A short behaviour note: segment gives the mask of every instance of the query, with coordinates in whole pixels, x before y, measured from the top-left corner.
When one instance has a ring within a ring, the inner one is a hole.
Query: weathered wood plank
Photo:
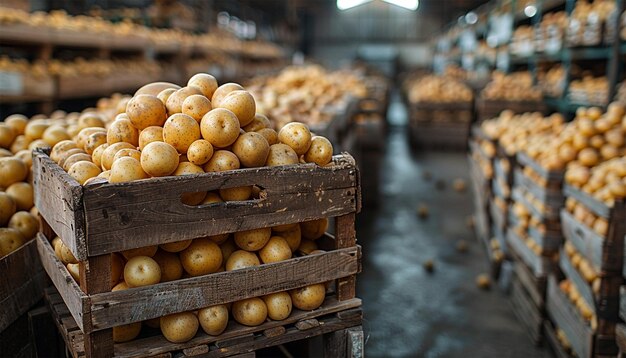
[[[37,237],[37,247],[43,267],[62,297],[64,302],[67,306],[79,327],[83,329],[83,306],[87,304],[87,298],[82,292],[80,288],[64,266],[56,257],[54,251],[45,236],[40,233]]]
[[[324,351],[324,356],[329,357],[346,358],[347,354],[347,338],[345,330],[339,330],[327,334],[323,337]]]
[[[526,265],[519,261],[514,264],[515,275],[536,306],[537,307],[542,310],[545,306],[545,299],[547,282],[545,277],[535,277]]]
[[[538,256],[526,246],[513,230],[508,229],[506,234],[508,246],[514,251],[517,256],[521,258],[523,262],[527,265],[536,277],[541,277],[546,275],[553,270],[554,266],[550,258],[543,256]]]
[[[84,236],[85,232],[84,212],[82,204],[82,187],[46,155],[43,149],[36,149],[33,154],[33,182],[35,205],[51,227],[62,239],[65,244],[79,261],[87,258],[87,250]]]
[[[203,276],[121,291],[90,295],[93,329],[98,330],[124,324],[162,316],[173,313],[197,309],[205,307],[292,289],[312,284],[324,282],[355,274],[359,271],[360,246],[356,246],[349,248],[336,250],[320,254],[295,258],[277,263]],[[146,302],[154,302],[154,297],[158,297],[158,304],[146,304]]]
[[[347,356],[350,358],[364,358],[364,335],[362,327],[358,327],[354,327],[347,330]]]
[[[266,337],[275,337],[283,334],[286,332],[286,328],[283,326],[277,326],[279,327],[274,327],[263,331],[263,335]]]
[[[187,348],[183,349],[182,351],[185,357],[197,356],[198,355],[204,354],[209,352],[209,349],[208,345],[202,344],[204,345],[199,345],[195,347]]]
[[[343,248],[352,247],[356,245],[355,213],[351,213],[336,218],[335,227],[335,234],[336,244],[338,249]],[[359,264],[358,271],[354,274],[347,277],[343,277],[337,280],[337,295],[339,300],[351,299],[356,296],[356,274],[362,270]]]
[[[295,326],[297,329],[302,331],[310,329],[317,327],[319,327],[320,323],[318,320],[313,318],[314,319],[309,319],[300,321],[295,324]]]
[[[0,259],[0,294],[0,333],[21,315],[38,302],[43,296],[43,290],[45,286],[46,275],[40,262],[37,251],[37,244],[34,239],[13,252],[5,256]]]
[[[543,309],[536,306],[521,284],[517,279],[513,279],[511,287],[511,302],[514,312],[519,320],[523,323],[530,337],[534,344],[540,344],[542,336],[542,331],[541,331],[544,318]]]
[[[564,185],[563,189],[565,196],[571,197],[575,199],[582,204],[596,215],[600,216],[608,220],[611,210],[607,205],[600,201],[584,193],[578,189],[573,187],[569,185]],[[621,205],[618,201],[617,206]]]
[[[242,335],[225,339],[219,340],[215,342],[214,341],[214,346],[218,348],[218,349],[225,348],[244,343],[247,343],[252,341],[256,338],[255,337],[254,333],[248,333]]]
[[[111,291],[111,261],[110,254],[105,254],[99,256],[89,257],[87,261],[80,262],[80,281],[81,289],[88,295],[92,295]],[[83,335],[85,355],[91,358],[100,357],[104,358],[112,356],[114,351],[113,332],[111,328],[98,331],[94,331],[92,314],[93,310],[87,310],[84,314],[85,323],[81,330],[86,334]],[[83,306],[83,310],[89,307]]]
[[[566,210],[561,210],[561,217],[563,234],[567,240],[571,242],[576,248],[579,253],[589,260],[596,272],[601,272],[606,269],[611,270],[621,270],[621,266],[617,266],[616,260],[614,259],[607,261],[603,260],[604,243],[605,239],[599,235],[593,230],[577,220]],[[620,253],[612,252],[613,255],[623,255]]]
[[[547,343],[552,349],[552,351],[557,358],[571,358],[571,355],[566,352],[564,348],[561,344],[557,337],[556,332],[552,325],[552,324],[549,320],[545,320],[543,326],[544,331]]]

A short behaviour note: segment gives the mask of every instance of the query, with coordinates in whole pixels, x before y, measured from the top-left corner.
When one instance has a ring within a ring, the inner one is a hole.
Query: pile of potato
[[[541,90],[537,87],[533,86],[532,74],[528,71],[521,71],[508,74],[498,71],[494,71],[492,75],[492,81],[488,83],[486,87],[482,90],[481,95],[484,99],[491,100],[522,101],[540,101],[542,98]]]
[[[427,75],[417,79],[407,84],[408,99],[411,103],[428,102],[436,103],[465,102],[470,102],[473,98],[472,90],[467,85],[460,81],[448,76]]]
[[[112,291],[145,286],[224,271],[229,271],[287,260],[296,255],[313,255],[325,252],[318,249],[316,241],[324,235],[328,226],[327,218],[312,221],[245,231],[128,250],[111,255],[111,283]],[[174,343],[186,342],[195,336],[200,325],[208,335],[218,335],[225,331],[230,316],[239,323],[248,326],[257,326],[268,320],[283,320],[290,316],[293,307],[306,311],[313,310],[322,305],[326,294],[327,283],[320,283],[292,290],[201,309],[197,311],[184,312],[113,328],[113,338],[115,342],[125,342],[135,339],[139,334],[143,324],[153,328],[160,328],[165,338]],[[73,277],[79,282],[78,262],[59,238],[55,238],[52,242],[57,256],[66,266]],[[218,193],[209,193],[211,202],[222,202]]]
[[[289,123],[296,121],[301,121],[311,125],[325,123],[331,120],[333,115],[346,109],[350,97],[362,98],[366,96],[368,92],[365,84],[361,78],[348,71],[340,71],[330,72],[319,66],[312,66],[288,67],[275,76],[255,79],[248,88],[257,102],[257,112],[264,114],[272,118],[275,128],[279,129]]]
[[[548,71],[544,72],[543,71],[538,73],[538,84],[541,89],[545,95],[557,98],[562,96],[565,87],[566,73],[565,69],[560,63],[550,68]]]
[[[568,95],[571,102],[592,105],[605,105],[609,100],[608,96],[609,94],[609,82],[606,76],[595,77],[589,76],[585,76],[581,79],[573,80],[570,84]]]
[[[592,1],[584,0],[578,0],[570,16],[567,31],[567,41],[569,45],[581,46],[592,46],[601,44],[602,40],[602,31],[604,23],[608,20],[610,15],[616,10],[616,2],[611,0],[596,0]]]
[[[522,56],[527,56],[531,54],[534,50],[534,27],[529,25],[521,25],[516,28],[513,33],[510,46],[510,52],[515,55]]]
[[[562,292],[566,294],[570,301],[576,308],[584,319],[589,323],[591,328],[594,330],[597,328],[597,318],[594,312],[584,300],[575,285],[569,279],[565,279],[559,283],[559,287]]]
[[[604,203],[609,207],[613,207],[616,200],[626,200],[626,156],[621,156],[607,161],[596,166],[590,169],[582,166],[571,166],[566,172],[565,179],[567,183],[582,190],[583,192]]]
[[[24,244],[34,238],[39,229],[39,223],[34,203],[31,166],[32,162],[31,149],[46,143],[50,140],[50,135],[41,124],[41,119],[35,119],[29,122],[27,118],[21,115],[10,115],[0,125],[0,258],[16,250]]]
[[[536,228],[537,230],[541,232],[542,223],[536,217],[532,215],[529,209],[522,202],[514,202],[511,207],[511,212],[516,219],[517,223],[513,229],[515,233],[534,254],[541,257],[544,253],[543,247],[538,244],[528,233],[528,229],[532,227]],[[543,226],[543,232],[545,232],[545,226]]]

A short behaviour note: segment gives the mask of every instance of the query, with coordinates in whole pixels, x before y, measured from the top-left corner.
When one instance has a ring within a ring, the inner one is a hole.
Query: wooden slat
[[[200,345],[195,347],[187,348],[183,349],[182,351],[185,357],[188,357],[201,355],[209,352],[209,349],[208,345],[203,344],[205,345]]]
[[[610,215],[611,209],[602,202],[584,193],[578,189],[573,187],[569,185],[564,185],[563,191],[566,196],[574,198],[577,201],[582,204],[596,215],[600,216],[606,219],[608,219]],[[619,201],[617,204],[619,207]]]
[[[524,325],[530,337],[534,344],[540,343],[542,338],[543,310],[535,305],[533,301],[517,279],[512,280],[511,293],[511,302],[514,311],[517,317]]]
[[[347,330],[347,352],[346,354],[348,358],[364,358],[364,335],[362,327],[355,327]]]
[[[336,248],[340,249],[352,247],[356,245],[355,213],[351,213],[337,218],[336,221],[335,228]],[[354,298],[356,295],[356,273],[361,272],[360,260],[358,260],[358,264],[357,271],[348,277],[340,276],[336,283],[337,287],[337,296],[339,300],[346,300]]]
[[[38,257],[36,240],[32,240],[16,250],[0,259],[0,333],[20,316],[23,314],[43,297],[43,291],[45,283],[45,273]]]
[[[87,261],[80,262],[80,284],[81,288],[86,294],[91,296],[95,294],[107,292],[111,291],[111,259],[110,254],[105,254],[99,256],[89,257]],[[113,332],[111,328],[98,331],[94,331],[93,321],[93,310],[89,310],[84,314],[85,323],[82,329],[85,334],[83,334],[85,355],[89,357],[110,357],[113,353]]]
[[[507,242],[509,246],[522,260],[531,270],[536,277],[544,276],[553,270],[554,265],[548,257],[538,256],[531,250],[525,244],[510,228],[507,232]]]
[[[543,309],[545,304],[546,284],[546,277],[535,277],[526,265],[518,260],[514,266],[515,275],[520,282],[522,286],[530,296],[534,303],[539,309]]]
[[[549,320],[545,320],[543,326],[544,333],[549,346],[552,348],[552,351],[557,358],[571,358],[571,355],[567,353],[561,344],[557,337],[556,332],[552,325],[552,324]]]
[[[622,353],[626,353],[626,325],[624,324],[618,324],[615,331],[616,335],[616,342],[619,348]]]
[[[97,330],[162,316],[173,313],[191,310],[292,289],[312,284],[324,282],[356,274],[359,270],[360,247],[356,246],[351,248],[340,249],[316,255],[305,256],[271,264],[192,278],[121,291],[97,294],[90,296],[93,329]],[[153,300],[158,296],[158,301]]]
[[[309,319],[300,321],[295,324],[295,326],[297,329],[302,331],[310,329],[317,327],[319,327],[320,323],[318,320],[313,318],[314,319]]]
[[[82,188],[79,183],[74,180],[45,154],[43,149],[37,149],[33,154],[33,181],[35,204],[41,214],[56,234],[60,236],[64,243],[78,260],[85,260],[87,256],[87,249],[84,240],[85,231],[84,212],[82,205]]]
[[[37,236],[37,247],[43,267],[62,297],[64,302],[67,306],[79,327],[83,329],[83,308],[87,303],[87,298],[82,292],[80,288],[65,267],[56,257],[54,251],[44,235],[40,233]]]
[[[590,357],[593,351],[593,332],[590,326],[584,320],[572,305],[567,297],[561,292],[556,280],[553,276],[549,276],[548,281],[548,286],[546,308],[548,314],[558,328],[563,330],[575,353],[580,357]]]
[[[283,334],[286,332],[286,328],[283,326],[277,326],[279,327],[270,328],[263,331],[263,335],[267,337],[275,337]]]
[[[564,197],[561,190],[546,188],[539,186],[535,181],[524,175],[520,169],[516,168],[514,171],[514,185],[522,188],[532,194],[535,198],[544,203],[547,209],[551,208],[558,209],[564,205]],[[549,218],[550,212],[539,213],[539,218]],[[552,212],[552,216],[558,218],[558,210],[556,213]]]
[[[563,234],[568,241],[572,243],[578,252],[591,263],[596,272],[600,272],[606,269],[616,270],[615,269],[621,270],[621,266],[616,266],[614,260],[607,262],[603,261],[604,238],[588,227],[574,218],[568,211],[562,209],[561,216]]]
[[[559,265],[563,273],[574,285],[588,306],[595,311],[595,301],[593,291],[589,285],[581,275],[573,266],[568,256],[562,251],[559,258]]]

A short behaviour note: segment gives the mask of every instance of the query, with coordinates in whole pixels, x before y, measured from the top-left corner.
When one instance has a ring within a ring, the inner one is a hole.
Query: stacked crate
[[[479,123],[485,120],[498,117],[502,111],[507,110],[511,111],[515,113],[538,112],[547,113],[547,105],[542,101],[514,101],[500,100],[486,99],[479,95],[475,100],[475,105],[477,116],[477,120]]]
[[[470,133],[470,127],[473,117],[473,102],[461,102],[453,103],[443,102],[439,103],[431,102],[423,102],[413,103],[409,102],[409,117],[410,139],[414,147],[429,149],[465,149]]]
[[[493,236],[492,228],[491,205],[493,198],[493,188],[494,170],[493,163],[497,146],[496,142],[486,136],[479,127],[476,125],[472,127],[472,137],[469,142],[469,157],[470,177],[472,184],[474,204],[474,224],[476,235],[480,240],[485,248],[490,267],[491,273],[494,278],[498,278],[500,271],[500,265],[502,261],[502,255],[499,242]]]
[[[44,268],[56,288],[48,292],[49,302],[58,327],[72,355],[89,357],[194,356],[219,357],[251,352],[261,348],[325,334],[327,354],[346,355],[353,348],[362,350],[361,301],[355,297],[356,274],[361,271],[361,248],[356,244],[355,215],[360,209],[359,174],[353,158],[346,154],[334,157],[331,165],[320,167],[314,164],[256,168],[188,176],[166,177],[118,184],[98,183],[81,186],[49,158],[45,151],[38,151],[33,158],[36,202],[45,225],[37,240],[37,248]],[[165,243],[325,218],[335,217],[335,237],[326,235],[315,242],[326,252],[298,257],[276,263],[188,278],[120,291],[111,292],[111,253]],[[287,290],[325,282],[334,282],[322,306],[314,311],[294,311],[283,321],[268,321],[256,327],[246,327],[231,321],[222,335],[210,336],[200,332],[189,342],[172,344],[159,334],[145,335],[126,343],[113,343],[113,327]],[[262,189],[259,198],[241,202],[228,202],[192,207],[182,204],[179,196],[183,193],[244,186],[255,185]],[[81,282],[76,282],[66,268],[57,258],[49,242],[57,234],[79,262]],[[351,338],[356,344],[347,346]]]
[[[509,209],[511,205],[512,198],[511,194],[514,182],[514,168],[516,164],[515,157],[508,155],[504,149],[500,145],[496,145],[496,154],[493,161],[494,176],[492,182],[492,189],[493,195],[489,207],[491,216],[493,237],[498,244],[494,244],[499,250],[498,258],[502,261],[510,258],[506,240],[506,232],[509,225]]]
[[[546,322],[546,331],[551,337],[550,344],[567,353],[573,353],[579,357],[598,357],[615,356],[619,353],[616,341],[616,326],[619,322],[620,290],[623,280],[624,239],[626,234],[626,201],[616,201],[612,208],[573,187],[565,186],[564,191],[567,198],[567,205],[561,212],[562,225],[565,242],[560,254],[559,265],[562,277],[550,274],[547,297],[547,312],[551,322]]]
[[[521,321],[525,323],[532,339],[537,344],[541,342],[543,321],[545,314],[545,294],[548,274],[554,270],[555,262],[561,242],[559,211],[564,202],[561,190],[563,179],[563,171],[547,171],[522,152],[516,158],[518,164],[514,171],[514,185],[511,193],[512,201],[509,214],[509,226],[506,233],[507,245],[514,260],[514,271],[511,288],[511,302]]]

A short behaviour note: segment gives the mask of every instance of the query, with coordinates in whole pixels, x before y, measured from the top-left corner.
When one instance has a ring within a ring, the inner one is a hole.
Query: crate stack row
[[[409,117],[410,137],[412,145],[417,148],[434,149],[464,149],[468,140],[470,132],[470,127],[473,117],[473,102],[467,102],[448,103],[444,102],[438,103],[432,102],[419,102],[415,103],[409,103]]]
[[[597,357],[618,356],[618,350],[615,338],[624,332],[620,317],[620,288],[623,282],[624,256],[624,241],[626,233],[626,204],[624,200],[617,201],[610,207],[595,198],[572,186],[565,185],[564,192],[567,202],[566,207],[561,210],[562,228],[565,241],[560,253],[558,262],[559,272],[549,275],[546,306],[549,319],[545,325],[546,337],[559,356]],[[623,337],[620,345],[622,353],[626,351]]]
[[[36,201],[44,226],[36,241],[43,268],[55,286],[46,293],[52,314],[68,348],[74,357],[91,357],[190,356],[217,357],[251,353],[259,349],[317,336],[324,335],[327,356],[362,355],[361,300],[355,297],[355,279],[361,268],[361,248],[356,244],[355,215],[360,209],[359,173],[353,158],[346,154],[335,156],[331,165],[322,167],[313,164],[257,168],[189,176],[155,178],[145,181],[115,184],[97,182],[82,186],[52,161],[45,150],[37,150],[33,160]],[[124,290],[111,291],[112,253],[253,229],[287,225],[333,216],[335,236],[326,235],[316,241],[319,248],[327,251],[297,257],[284,261],[236,270],[192,277]],[[216,337],[200,331],[188,342],[172,343],[159,333],[146,329],[136,340],[114,344],[113,328],[173,314],[328,282],[327,296],[322,306],[311,311],[293,310],[289,317],[281,321],[268,320],[257,326],[246,326],[230,321],[225,331]],[[180,203],[182,193],[254,185],[262,189],[258,199],[242,202],[229,202],[193,207]],[[50,241],[57,236],[79,262],[79,282],[75,281],[72,275],[55,254]]]
[[[559,212],[564,203],[562,191],[563,171],[549,171],[544,169],[524,153],[520,152],[516,157],[517,165],[514,170],[514,183],[511,193],[512,200],[509,212],[509,223],[506,235],[507,243],[514,260],[514,267],[511,285],[511,302],[521,321],[525,324],[533,341],[538,344],[542,339],[542,327],[545,316],[546,287],[548,275],[554,271],[562,239]]]
[[[470,176],[473,194],[474,214],[474,227],[476,235],[483,244],[489,263],[491,274],[496,279],[499,275],[502,261],[504,256],[501,250],[501,244],[494,234],[494,226],[498,226],[497,219],[492,216],[492,204],[495,195],[493,183],[495,179],[494,176],[494,162],[496,142],[484,134],[478,125],[472,126],[472,137],[469,142],[469,158]]]

